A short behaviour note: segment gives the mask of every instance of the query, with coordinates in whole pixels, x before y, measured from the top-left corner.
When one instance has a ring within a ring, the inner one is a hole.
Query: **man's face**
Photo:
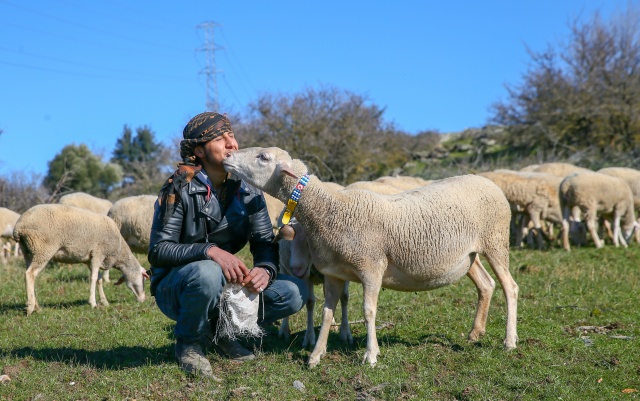
[[[214,167],[222,167],[222,161],[233,151],[238,150],[238,145],[233,132],[228,132],[211,140],[202,146],[196,146],[195,153],[201,160],[206,168],[208,165]]]

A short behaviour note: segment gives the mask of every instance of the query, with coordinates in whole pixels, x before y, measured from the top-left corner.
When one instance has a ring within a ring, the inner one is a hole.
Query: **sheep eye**
[[[259,157],[260,161],[265,161],[263,162],[269,161],[269,156],[265,153],[260,153],[258,156],[258,159]]]

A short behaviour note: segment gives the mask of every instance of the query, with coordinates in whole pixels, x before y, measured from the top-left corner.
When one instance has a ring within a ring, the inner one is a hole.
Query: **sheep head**
[[[307,168],[301,161],[294,159],[285,151],[277,147],[265,148],[253,147],[232,152],[223,162],[226,171],[237,177],[277,198],[281,200],[286,199],[297,182],[300,177],[307,172]]]

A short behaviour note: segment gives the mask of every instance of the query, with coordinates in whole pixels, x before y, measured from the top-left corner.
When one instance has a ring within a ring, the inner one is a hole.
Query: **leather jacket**
[[[266,268],[271,276],[270,284],[277,276],[279,255],[277,243],[273,243],[274,236],[264,197],[260,190],[242,181],[228,179],[225,183],[228,187],[227,197],[231,197],[223,215],[217,197],[212,194],[213,190],[208,186],[206,175],[198,174],[181,188],[181,200],[175,205],[175,209],[164,225],[156,202],[151,232],[148,259],[151,265],[151,292],[153,296],[159,282],[172,268],[196,261],[209,259],[207,249],[213,245],[233,254],[237,253],[249,242],[255,266]]]

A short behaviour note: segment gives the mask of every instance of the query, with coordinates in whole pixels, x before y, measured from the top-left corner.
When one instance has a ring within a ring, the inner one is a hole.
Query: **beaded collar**
[[[308,183],[309,181],[309,176],[306,172],[299,180],[288,199],[284,212],[281,219],[281,225],[283,226],[289,223],[290,220],[299,201],[302,192]]]

